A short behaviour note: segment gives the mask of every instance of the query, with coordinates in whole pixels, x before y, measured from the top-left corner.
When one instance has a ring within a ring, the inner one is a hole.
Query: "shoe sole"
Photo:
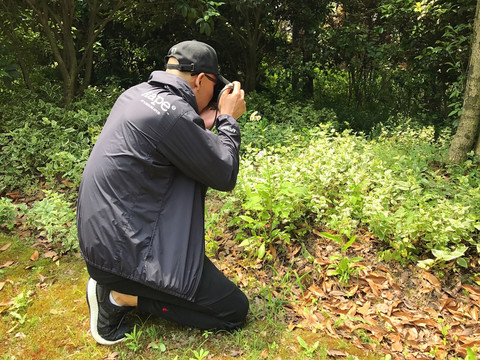
[[[96,342],[103,345],[112,345],[121,342],[126,338],[122,338],[114,341],[107,340],[98,334],[98,328],[97,326],[99,313],[96,286],[97,284],[95,280],[90,278],[87,283],[87,303],[89,307],[90,319],[90,327],[91,333]]]

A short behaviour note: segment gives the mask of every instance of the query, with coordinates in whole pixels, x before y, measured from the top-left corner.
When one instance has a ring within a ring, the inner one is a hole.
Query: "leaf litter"
[[[449,359],[467,356],[467,348],[472,348],[480,357],[480,287],[464,283],[459,278],[452,282],[451,278],[440,281],[433,273],[411,265],[406,269],[393,262],[389,264],[377,261],[375,240],[370,236],[360,237],[347,251],[346,256],[363,258],[354,265],[359,268],[346,285],[329,271],[334,263],[332,256],[344,255],[340,244],[319,236],[319,231],[314,230],[312,235],[304,245],[293,243],[282,250],[271,244],[267,251],[271,262],[243,257],[241,248],[232,240],[234,236],[226,232],[214,237],[219,246],[213,261],[228,277],[236,279],[253,303],[263,305],[268,301],[260,295],[258,289],[267,289],[273,298],[282,304],[283,314],[274,314],[286,323],[288,331],[303,329],[319,335],[326,334],[331,337],[345,341],[363,351],[390,354],[393,359]],[[37,236],[33,247],[38,247],[29,258],[33,263],[41,256],[56,261],[61,257],[49,241]],[[348,356],[342,349],[330,349],[327,354],[334,358]],[[21,239],[29,238],[32,232],[18,225],[17,232]],[[39,276],[38,288],[46,289],[45,277]],[[0,265],[0,269],[14,265],[15,260],[9,260]],[[0,248],[0,252],[6,252],[11,246],[11,241]],[[112,351],[107,358],[116,359],[118,354]],[[12,303],[11,299],[2,302],[1,306],[8,306]],[[9,280],[0,282],[1,292]],[[55,313],[59,310],[51,309]]]
[[[472,348],[480,357],[480,287],[462,282],[460,275],[453,283],[451,278],[440,280],[433,273],[411,265],[405,268],[394,262],[389,263],[379,262],[376,257],[376,242],[368,236],[358,238],[356,244],[348,249],[347,255],[352,258],[361,256],[363,260],[357,264],[360,268],[345,287],[336,276],[328,276],[328,269],[333,263],[332,256],[341,254],[341,245],[319,236],[316,230],[306,246],[291,243],[283,253],[273,247],[268,250],[273,262],[272,266],[259,261],[252,265],[252,259],[241,259],[238,255],[242,251],[231,240],[231,235],[223,234],[215,238],[220,245],[216,252],[216,265],[230,277],[237,279],[239,286],[244,287],[251,301],[263,304],[267,301],[259,295],[259,288],[267,288],[274,298],[283,302],[284,315],[279,318],[288,324],[288,330],[303,329],[346,341],[363,351],[390,354],[392,359],[454,359],[467,356],[467,348]],[[278,281],[288,278],[289,283]]]

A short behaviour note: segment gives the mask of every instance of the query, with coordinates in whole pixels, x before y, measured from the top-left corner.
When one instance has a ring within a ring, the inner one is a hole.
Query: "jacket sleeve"
[[[222,191],[232,190],[235,186],[239,168],[239,150],[241,142],[241,136],[238,124],[234,118],[228,115],[220,115],[216,120],[218,135],[205,129],[203,120],[193,111],[189,111],[178,118],[163,137],[158,145],[159,150],[172,164],[186,175],[207,186]]]

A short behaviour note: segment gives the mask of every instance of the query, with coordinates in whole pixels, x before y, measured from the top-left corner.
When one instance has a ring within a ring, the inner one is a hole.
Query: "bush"
[[[305,231],[312,226],[331,229],[350,237],[361,227],[370,231],[383,243],[384,251],[378,256],[386,260],[415,261],[426,258],[442,261],[456,258],[460,265],[465,264],[462,255],[480,250],[478,235],[480,228],[480,171],[472,159],[460,167],[447,167],[443,163],[450,139],[444,135],[436,139],[433,127],[417,129],[407,124],[402,127],[385,129],[377,139],[371,140],[348,131],[340,133],[327,124],[294,136],[289,144],[282,146],[247,146],[243,155],[238,183],[231,196],[225,199],[224,212],[237,232],[237,238],[250,254],[263,258],[272,244],[281,249],[289,242],[302,241]],[[273,127],[247,127],[244,131],[246,137],[251,136],[248,131],[255,129],[257,137],[268,139]]]
[[[2,187],[7,190],[18,188],[24,189],[32,186],[42,179],[55,183],[62,178],[66,178],[78,186],[82,171],[92,146],[107,117],[113,102],[118,92],[113,90],[104,91],[94,88],[90,88],[82,99],[73,104],[71,109],[61,108],[52,103],[47,103],[41,100],[34,100],[19,96],[18,102],[8,108],[0,114],[3,121],[0,137],[0,162],[3,174]]]
[[[14,204],[12,200],[8,198],[4,197],[0,197],[0,228],[3,227],[10,230],[14,227],[17,221],[17,217],[21,215],[27,208],[25,204]]]
[[[51,190],[44,190],[45,196],[43,200],[35,202],[27,214],[28,218],[27,223],[35,231],[41,236],[58,246],[62,247],[64,251],[69,251],[76,250],[78,247],[76,221],[75,202],[68,200],[64,194],[58,193]]]

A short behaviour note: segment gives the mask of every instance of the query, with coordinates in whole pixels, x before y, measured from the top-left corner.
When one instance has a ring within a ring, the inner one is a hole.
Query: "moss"
[[[309,343],[320,340],[320,346],[315,355],[320,359],[326,359],[327,349],[348,347],[346,352],[357,355],[361,359],[375,359],[368,354],[359,354],[360,351],[322,335],[300,330],[287,331],[285,323],[251,319],[244,328],[232,333],[220,332],[204,332],[194,329],[187,329],[160,319],[153,319],[135,315],[130,320],[137,324],[137,331],[142,330],[139,349],[135,354],[123,343],[110,347],[97,345],[89,333],[88,307],[85,298],[85,288],[88,277],[83,260],[75,255],[63,256],[57,261],[44,257],[40,247],[32,247],[32,243],[9,237],[0,234],[0,248],[8,243],[12,243],[8,249],[0,253],[0,265],[10,260],[15,263],[0,270],[0,281],[6,283],[0,293],[0,304],[16,298],[16,303],[0,307],[0,348],[5,359],[76,359],[80,360],[103,359],[113,352],[117,353],[116,359],[130,359],[134,358],[151,359],[165,358],[174,359],[188,359],[194,357],[193,350],[208,350],[213,359],[257,359],[267,355],[267,359],[301,359],[306,357],[297,340],[298,334]],[[167,351],[163,352],[150,346],[153,342],[164,344]],[[39,259],[31,262],[30,257],[35,249],[39,250]],[[13,317],[12,312],[17,312],[23,320]]]

